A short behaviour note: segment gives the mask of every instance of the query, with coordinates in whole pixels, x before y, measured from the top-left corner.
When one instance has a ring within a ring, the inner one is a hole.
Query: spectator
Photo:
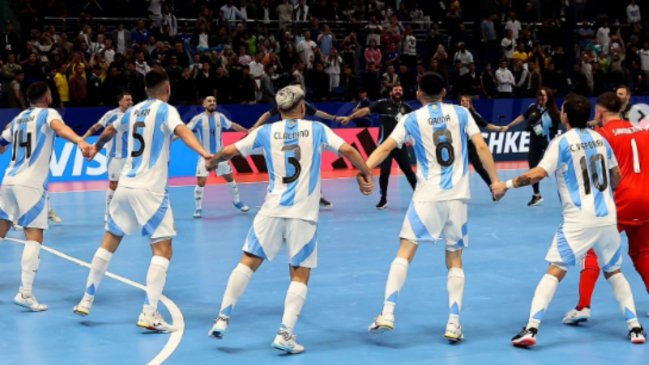
[[[317,38],[317,43],[319,44],[321,53],[325,58],[328,57],[336,41],[336,39],[328,25],[324,25],[322,30]]]
[[[461,66],[459,71],[461,77],[469,71],[468,66],[469,64],[474,62],[474,58],[470,51],[468,51],[464,42],[460,42],[458,45],[458,51],[455,53],[453,58],[454,62],[459,62]]]
[[[590,91],[588,87],[588,82],[585,75],[582,71],[582,62],[576,62],[573,67],[573,71],[571,79],[571,82],[573,86],[573,92],[582,95],[589,95]]]
[[[401,56],[397,48],[397,44],[392,42],[388,44],[388,49],[383,58],[384,66],[385,67],[389,66],[393,66],[396,70],[398,68],[400,64]]]
[[[512,96],[513,89],[515,85],[515,80],[513,75],[511,71],[507,67],[507,60],[501,60],[499,67],[495,74],[495,78],[497,83],[498,96],[502,98],[507,98]]]
[[[28,58],[26,62],[22,65],[22,69],[24,73],[24,84],[26,88],[33,83],[36,82],[45,80],[45,76],[41,62],[38,59],[36,53],[31,53]]]
[[[518,37],[519,33],[522,29],[521,23],[518,21],[516,12],[512,11],[511,10],[509,17],[509,18],[505,24],[505,30],[507,31],[511,31],[512,35],[512,39],[515,41]]]
[[[62,63],[57,69],[53,79],[55,85],[60,98],[60,106],[63,107],[70,102],[69,85],[66,75],[67,65]]]
[[[410,68],[414,68],[416,66],[418,57],[417,56],[417,40],[413,33],[411,25],[408,25],[405,30],[403,37],[402,46],[402,60],[404,64]]]
[[[314,92],[313,91],[314,100],[319,101],[327,101],[330,95],[329,88],[330,83],[329,78],[327,74],[324,70],[324,65],[318,61],[315,66],[311,76],[311,84],[313,88]]]
[[[354,76],[352,68],[348,65],[346,63],[343,67],[343,73],[340,82],[340,86],[345,90],[344,99],[348,101],[350,100],[354,100],[357,98],[359,90],[358,79]]]
[[[326,68],[325,71],[328,76],[329,82],[328,90],[330,92],[334,89],[339,87],[340,83],[341,67],[343,62],[341,57],[338,54],[337,49],[333,48],[330,54],[325,63]]]
[[[101,88],[102,84],[101,75],[103,71],[100,65],[96,64],[92,67],[92,71],[87,83],[87,93],[86,104],[92,106],[97,105],[101,105]]]
[[[289,1],[290,0],[282,0],[282,2],[276,9],[276,13],[278,17],[279,21],[279,25],[280,29],[284,29],[286,26],[291,24],[292,20],[293,12],[293,8]]]
[[[150,35],[149,31],[145,28],[145,20],[141,19],[137,22],[136,28],[131,32],[131,38],[134,43],[141,44],[143,45],[147,43],[150,36]]]
[[[58,92],[56,84],[54,78],[57,72],[57,69],[53,67],[49,67],[46,71],[46,78],[45,82],[47,83],[49,89],[52,96],[52,101],[51,106],[55,108],[61,108],[63,107],[60,96]]]
[[[161,33],[167,25],[169,27],[167,33],[171,37],[175,37],[178,32],[178,26],[177,19],[175,15],[171,13],[171,10],[168,4],[162,5],[162,17],[160,25]]]
[[[14,79],[17,72],[22,71],[22,66],[16,63],[16,59],[15,54],[9,53],[6,58],[7,60],[0,70],[0,72],[4,80],[3,84],[8,86],[10,82]]]
[[[380,96],[380,91],[382,87],[382,84],[380,76],[376,66],[374,63],[367,63],[367,70],[364,76],[362,85],[363,89],[367,90],[369,98],[372,100],[378,100]]]
[[[239,103],[246,104],[254,104],[256,100],[255,95],[256,85],[250,74],[250,66],[243,66],[242,72],[242,78],[240,82],[237,86],[237,99]]]
[[[214,82],[214,86],[216,89],[216,94],[221,103],[232,103],[233,89],[230,79],[226,74],[225,68],[222,66],[217,66],[216,68]]]
[[[145,57],[144,52],[140,52],[136,54],[135,68],[136,66],[136,71],[140,73],[143,77],[151,70],[151,68],[146,61]]]
[[[470,63],[469,66],[469,72],[468,72],[462,76],[462,83],[463,87],[462,94],[473,96],[481,94],[481,78],[477,73],[476,68],[474,63]]]
[[[239,48],[239,52],[238,61],[242,66],[249,66],[252,61],[252,57],[248,54],[246,52],[246,47],[242,46]]]
[[[258,102],[266,104],[273,104],[275,96],[275,91],[271,77],[272,78],[273,67],[267,64],[264,68],[264,73],[260,79],[260,98]]]
[[[19,35],[15,31],[14,26],[12,22],[7,22],[5,27],[5,31],[0,38],[0,46],[2,51],[7,52],[12,52],[18,54],[23,50],[20,46],[20,39]]]
[[[505,37],[501,41],[501,47],[503,52],[503,56],[507,59],[508,62],[511,66],[513,60],[514,50],[516,45],[515,40],[513,37],[513,30],[507,29]]]
[[[563,84],[565,84],[565,80],[562,80],[561,76],[556,70],[554,62],[555,61],[549,60],[546,67],[542,74],[542,84],[546,87],[551,90],[554,95],[556,95],[562,87]]]
[[[70,101],[72,106],[80,106],[85,105],[87,98],[87,81],[85,77],[83,77],[84,70],[81,68],[76,68],[73,75],[69,78]]]
[[[195,83],[196,91],[198,95],[198,102],[202,104],[203,99],[208,96],[212,96],[217,94],[216,83],[212,73],[211,72],[211,64],[207,62],[202,63],[201,71],[196,75],[195,79]]]
[[[315,52],[317,48],[317,44],[311,40],[311,36],[310,32],[306,31],[303,33],[304,37],[297,45],[296,49],[298,56],[299,54],[300,59],[306,66],[309,70],[313,67]]]
[[[219,10],[223,11],[224,18],[231,22],[239,20],[246,20],[246,19],[237,7],[233,5],[233,0],[227,0],[227,3],[223,5]]]
[[[383,31],[382,26],[378,22],[376,16],[372,15],[368,23],[364,28],[367,34],[366,41],[366,45],[371,45],[371,41],[374,40],[376,45],[380,45],[381,39],[381,35]]]
[[[293,19],[298,22],[305,22],[309,20],[309,6],[305,4],[305,0],[299,0],[297,6],[294,8],[293,13]]]
[[[306,90],[306,86],[304,76],[305,64],[300,61],[299,61],[294,65],[292,73],[293,80],[296,84],[300,84],[303,90]]]
[[[178,103],[182,105],[188,105],[196,103],[196,91],[195,87],[194,80],[191,76],[190,68],[184,68],[181,74],[181,77],[178,83],[178,88],[173,92],[178,95]]]
[[[126,48],[131,45],[131,33],[126,30],[123,23],[119,23],[116,29],[112,31],[110,37],[115,47],[116,52],[122,54],[126,54]]]
[[[480,76],[480,80],[482,93],[485,97],[490,98],[494,98],[497,93],[497,83],[493,72],[490,64],[485,64],[483,72]]]
[[[142,101],[145,99],[144,86],[144,76],[139,70],[136,62],[131,61],[127,63],[127,73],[124,82],[120,85],[123,85],[123,91],[129,92],[132,96],[134,104]]]
[[[530,79],[530,74],[528,70],[528,64],[524,63],[520,60],[516,60],[514,63],[513,73],[515,82],[514,95],[524,97],[528,95],[528,90]]]
[[[380,50],[377,46],[377,45],[376,41],[372,40],[370,40],[369,47],[366,48],[364,52],[364,56],[365,62],[367,65],[372,64],[377,65],[381,65],[382,55],[382,54]]]
[[[382,75],[381,80],[382,84],[381,89],[381,93],[384,97],[388,95],[393,86],[399,84],[399,75],[395,71],[395,67],[391,65],[386,67],[386,72]]]
[[[24,94],[23,83],[25,75],[22,70],[16,71],[14,79],[9,83],[7,95],[8,105],[11,108],[17,108],[24,109],[28,106],[25,100]]]
[[[626,8],[627,23],[631,24],[634,23],[639,23],[641,20],[641,14],[639,6],[637,5],[635,0],[630,0],[629,4]]]

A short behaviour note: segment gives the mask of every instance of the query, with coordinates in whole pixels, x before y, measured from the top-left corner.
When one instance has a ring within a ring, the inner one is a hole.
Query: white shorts
[[[616,226],[590,227],[586,228],[561,225],[555,234],[551,245],[546,256],[546,261],[565,270],[569,267],[581,262],[581,260],[586,254],[588,250],[593,249],[597,255],[600,266],[604,272],[612,272],[620,268],[622,261],[620,235]]]
[[[41,188],[37,188],[15,185],[4,185],[0,197],[0,219],[12,222],[23,227],[27,228],[48,229],[48,224],[47,190]]]
[[[434,242],[440,240],[443,233],[446,243],[446,250],[453,252],[468,247],[467,202],[463,200],[447,200],[449,201],[419,202],[412,201],[409,207],[401,229],[400,237],[416,244],[423,242]]]
[[[196,177],[209,177],[209,172],[205,166],[205,161],[203,157],[199,157],[197,164],[196,171]],[[217,166],[216,172],[217,176],[221,176],[231,174],[232,170],[229,161],[223,161],[225,162],[220,162]]]
[[[108,173],[109,181],[113,181],[114,182],[119,181],[119,177],[121,173],[126,160],[127,159],[119,158],[110,158],[108,164]]]
[[[284,243],[286,243],[288,254],[289,264],[294,267],[316,268],[317,264],[317,223],[300,219],[272,217],[257,214],[250,229],[243,247],[243,251],[258,257],[272,261],[277,254]]]
[[[130,235],[141,229],[142,236],[148,236],[153,241],[159,241],[168,238],[173,238],[176,234],[174,220],[171,207],[169,201],[168,193],[155,193],[141,189],[136,189],[119,186],[115,192],[110,204],[108,219],[106,225],[106,230],[111,233],[118,236]]]

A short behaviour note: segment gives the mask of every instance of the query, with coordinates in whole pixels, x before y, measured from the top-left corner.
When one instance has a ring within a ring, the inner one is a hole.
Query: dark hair
[[[419,77],[418,84],[419,89],[425,94],[429,96],[435,96],[440,94],[445,87],[446,83],[444,79],[440,74],[433,72],[426,72]]]
[[[563,112],[566,113],[568,122],[572,128],[587,128],[587,123],[591,115],[591,106],[589,100],[585,97],[581,95],[573,93],[570,93],[565,97],[563,105]]]
[[[616,91],[618,89],[625,89],[626,91],[629,95],[631,94],[631,90],[629,86],[625,85],[620,85],[616,87]]]
[[[117,102],[119,102],[126,96],[131,96],[131,93],[129,92],[122,92],[118,94],[117,98]]]
[[[541,87],[537,93],[537,97],[541,95],[541,91],[545,91],[547,98],[546,106],[548,113],[552,120],[560,121],[560,111],[557,105],[555,100],[554,93],[547,87]]]
[[[157,70],[153,70],[148,72],[145,76],[145,84],[146,88],[151,89],[156,87],[165,82],[169,80],[169,78],[166,72],[164,71]]]
[[[598,97],[596,104],[602,107],[608,111],[614,113],[619,113],[622,108],[622,103],[621,101],[614,92],[605,92]]]
[[[37,102],[45,96],[49,89],[48,85],[45,82],[39,81],[30,85],[27,89],[26,95],[29,102],[33,103]]]

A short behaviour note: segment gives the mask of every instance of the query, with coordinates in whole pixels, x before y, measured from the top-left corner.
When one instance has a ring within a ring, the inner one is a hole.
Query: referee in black
[[[338,117],[338,119],[343,125],[354,119],[361,118],[370,114],[375,113],[379,115],[380,127],[379,138],[377,144],[381,144],[393,131],[401,117],[411,112],[413,108],[403,101],[403,89],[401,85],[395,83],[390,91],[389,98],[379,100],[368,107],[361,108],[356,111],[347,117]],[[387,207],[387,188],[392,165],[392,160],[395,159],[399,167],[403,172],[414,191],[417,180],[416,176],[412,169],[412,164],[406,146],[400,148],[396,148],[391,152],[390,156],[383,161],[380,167],[380,178],[379,180],[381,197],[379,202],[376,206],[377,209],[383,209]]]
[[[503,126],[497,126],[486,121],[475,109],[472,103],[472,97],[469,95],[461,95],[459,99],[460,105],[468,109],[468,110],[478,126],[494,132],[503,132],[506,128]],[[468,157],[475,170],[490,189],[491,181],[488,173],[483,166],[473,143],[468,143]]]

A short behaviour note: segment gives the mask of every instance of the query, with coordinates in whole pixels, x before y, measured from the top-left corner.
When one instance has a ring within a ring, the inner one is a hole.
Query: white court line
[[[148,364],[153,365],[161,364],[169,358],[178,347],[184,334],[185,324],[182,313],[176,304],[166,296],[162,295],[160,300],[168,309],[172,318],[172,323],[178,329],[171,333],[167,342],[163,348]],[[46,246],[42,245],[42,250],[86,268],[90,269],[91,265],[88,263]],[[144,291],[147,290],[145,286],[122,276],[114,274],[110,272],[106,272],[106,276],[126,284]],[[25,245],[26,241],[15,238],[5,237],[5,240],[11,241]]]

